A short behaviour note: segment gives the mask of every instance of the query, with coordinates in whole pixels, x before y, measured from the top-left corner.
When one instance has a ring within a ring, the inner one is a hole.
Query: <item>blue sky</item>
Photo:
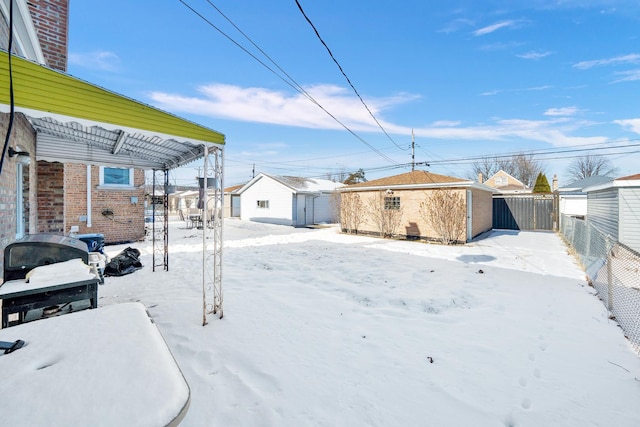
[[[293,0],[174,0],[135,2],[119,0],[70,1],[69,73],[226,134],[225,156],[225,186],[244,182],[257,172],[323,178],[330,174],[364,168],[369,179],[410,171],[412,128],[415,135],[415,162],[429,162],[429,171],[463,178],[471,175],[473,157],[535,152],[550,180],[555,173],[567,185],[567,168],[574,156],[588,154],[603,155],[619,168],[620,176],[640,173],[640,3],[629,0],[430,1],[410,0],[395,3],[353,0],[298,1],[363,100],[363,105]],[[169,175],[179,185],[195,184],[197,163]]]

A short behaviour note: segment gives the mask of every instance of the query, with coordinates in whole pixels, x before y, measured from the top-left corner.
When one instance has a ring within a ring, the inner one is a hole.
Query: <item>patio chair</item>
[[[177,212],[179,212],[179,216],[180,220],[185,222],[186,229],[190,229],[194,227],[194,223],[193,222],[190,218],[188,212],[186,215],[184,209],[181,209]]]

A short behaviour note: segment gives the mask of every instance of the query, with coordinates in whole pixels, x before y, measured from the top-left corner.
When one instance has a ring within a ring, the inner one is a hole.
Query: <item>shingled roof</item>
[[[462,179],[433,173],[425,171],[414,171],[402,174],[354,184],[342,188],[346,190],[364,187],[368,188],[373,187],[406,186],[416,186],[435,184],[445,184],[468,183],[469,180]]]

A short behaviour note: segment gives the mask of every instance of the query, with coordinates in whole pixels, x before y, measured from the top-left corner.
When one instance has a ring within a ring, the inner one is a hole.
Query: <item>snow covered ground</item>
[[[606,311],[557,234],[497,231],[471,245],[453,247],[343,235],[336,228],[300,229],[227,219],[224,231],[224,319],[210,316],[208,326],[202,326],[201,230],[185,230],[182,223],[171,222],[169,271],[151,272],[151,242],[133,244],[142,252],[143,269],[125,277],[109,277],[99,288],[99,306],[135,301],[144,302],[180,366],[191,390],[191,405],[182,426],[636,426],[640,425],[640,360]],[[107,246],[107,253],[113,257],[128,245]]]

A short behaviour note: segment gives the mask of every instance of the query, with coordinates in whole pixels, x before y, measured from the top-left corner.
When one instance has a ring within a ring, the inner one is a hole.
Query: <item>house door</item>
[[[232,195],[231,198],[231,217],[240,217],[241,207],[241,197],[236,195]]]
[[[295,222],[295,226],[302,226],[306,225],[306,210],[307,212],[306,203],[306,199],[304,195],[295,195],[296,209],[296,214],[297,214]]]
[[[306,196],[305,201],[306,208],[306,212],[305,225],[310,225],[314,224],[314,197],[312,196]]]

